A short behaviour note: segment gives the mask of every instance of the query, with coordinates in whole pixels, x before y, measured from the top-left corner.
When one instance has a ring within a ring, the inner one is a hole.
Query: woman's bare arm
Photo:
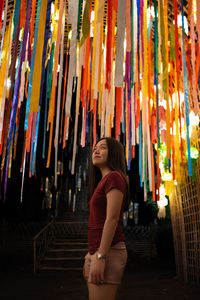
[[[106,194],[107,200],[107,204],[106,219],[104,224],[102,236],[100,246],[98,252],[104,255],[107,253],[111,245],[115,232],[118,222],[120,215],[121,208],[123,199],[123,193],[120,191],[116,189],[112,189]]]

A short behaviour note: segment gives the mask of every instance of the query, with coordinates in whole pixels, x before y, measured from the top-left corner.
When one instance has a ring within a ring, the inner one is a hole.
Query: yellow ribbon
[[[46,20],[47,4],[47,0],[42,0],[41,7],[39,23],[38,31],[37,44],[35,59],[34,69],[33,76],[32,87],[30,105],[30,111],[33,111],[38,112],[39,110],[40,87],[41,83],[42,63],[43,49],[44,41],[44,37]]]

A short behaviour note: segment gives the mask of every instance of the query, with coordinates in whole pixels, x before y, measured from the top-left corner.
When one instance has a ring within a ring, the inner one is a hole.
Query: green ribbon
[[[172,24],[169,31],[170,35],[170,44],[171,42],[170,47],[170,60],[174,62],[175,62],[175,26],[176,25]]]
[[[77,40],[81,39],[80,38],[80,23],[81,13],[82,1],[84,0],[79,0],[78,16],[77,23]]]
[[[91,0],[87,0],[86,3],[83,17],[82,30],[82,34],[83,34],[80,44],[80,48],[84,43],[89,34],[90,30],[90,20],[89,16],[91,4]]]

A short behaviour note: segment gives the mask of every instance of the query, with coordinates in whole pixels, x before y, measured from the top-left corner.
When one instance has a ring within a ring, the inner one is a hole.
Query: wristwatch
[[[98,259],[105,259],[106,257],[107,256],[100,254],[98,251],[96,255]]]

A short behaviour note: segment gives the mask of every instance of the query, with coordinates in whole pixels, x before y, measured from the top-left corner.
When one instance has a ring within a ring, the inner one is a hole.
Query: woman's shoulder
[[[106,194],[110,189],[114,188],[118,189],[124,193],[126,192],[127,186],[126,181],[123,174],[119,171],[115,170],[110,172],[109,172],[106,177],[104,183],[104,187]]]
[[[114,177],[118,177],[125,180],[124,176],[120,171],[116,170],[113,170],[108,173],[108,178],[111,177],[116,176]]]
[[[108,179],[105,181],[115,181],[123,183],[121,184],[126,184],[126,180],[125,177],[120,171],[116,170],[113,170],[109,172],[106,179]]]

